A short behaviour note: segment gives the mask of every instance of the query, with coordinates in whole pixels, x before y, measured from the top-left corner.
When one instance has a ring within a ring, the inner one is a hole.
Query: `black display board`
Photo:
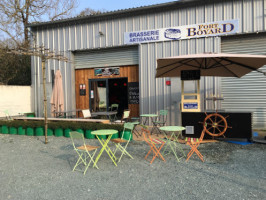
[[[139,82],[129,82],[128,85],[128,100],[129,102],[127,103],[132,104],[139,104]]]
[[[200,70],[182,70],[181,73],[181,80],[200,80]]]
[[[231,112],[233,113],[227,112],[220,112],[218,113],[225,117],[229,115],[227,119],[228,126],[232,127],[233,128],[228,128],[224,135],[225,135],[226,138],[242,138],[251,139],[252,135],[252,127],[251,123],[252,117],[251,113],[240,113]],[[203,129],[203,124],[198,122],[203,122],[206,116],[207,115],[203,112],[182,112],[182,126],[194,126],[194,134],[185,134],[185,131],[183,131],[183,136],[188,137],[194,137],[199,138]],[[207,139],[211,139],[212,137],[206,133],[204,138]],[[208,112],[207,112],[207,114],[212,114]]]

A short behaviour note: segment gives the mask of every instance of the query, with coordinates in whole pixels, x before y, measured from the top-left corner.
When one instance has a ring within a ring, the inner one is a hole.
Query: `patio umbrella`
[[[209,76],[232,77],[237,77],[239,78],[254,70],[261,72],[257,69],[266,64],[266,56],[260,55],[235,54],[211,53],[206,53],[204,54],[195,54],[180,56],[157,59],[157,64],[156,77],[181,77],[181,70],[200,70],[200,76]]]
[[[51,100],[50,99],[51,107],[51,113],[55,118],[55,113],[53,112],[63,112],[64,110],[64,95],[63,91],[62,76],[61,72],[58,70],[57,70],[55,75],[54,84]]]

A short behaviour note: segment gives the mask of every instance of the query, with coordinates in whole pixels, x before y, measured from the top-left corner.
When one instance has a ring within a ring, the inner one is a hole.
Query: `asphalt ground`
[[[44,137],[31,136],[9,135],[0,134],[0,199],[27,200],[46,200],[76,199],[109,200],[116,199],[120,200],[131,199],[141,200],[158,199],[212,199],[230,199],[234,200],[253,199],[266,199],[266,145],[256,143],[245,145],[246,146],[226,142],[206,143],[198,146],[205,159],[204,163],[194,154],[187,163],[183,157],[179,163],[172,153],[165,156],[165,162],[157,158],[151,165],[144,157],[149,150],[149,146],[145,142],[133,140],[129,145],[128,150],[135,159],[124,156],[116,168],[108,156],[104,151],[98,163],[98,169],[90,167],[85,175],[81,172],[72,170],[77,158],[72,145],[70,138],[49,136],[49,144],[44,144]],[[85,141],[92,145],[99,145],[98,141],[94,139]],[[185,144],[180,144],[186,155],[190,149]],[[110,147],[114,149],[114,145],[110,143]]]

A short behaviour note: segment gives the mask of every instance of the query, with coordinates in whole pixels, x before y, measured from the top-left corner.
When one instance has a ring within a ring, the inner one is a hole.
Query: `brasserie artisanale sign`
[[[226,21],[220,21],[216,22],[204,23],[175,27],[150,30],[130,32],[126,32],[124,35],[124,44],[145,43],[163,41],[174,40],[178,40],[194,38],[219,36],[229,34],[236,34],[239,30],[239,20],[228,20]]]

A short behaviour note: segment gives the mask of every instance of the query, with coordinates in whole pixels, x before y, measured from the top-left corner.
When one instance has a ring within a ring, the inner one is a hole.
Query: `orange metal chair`
[[[187,137],[185,138],[186,144],[190,146],[191,148],[190,152],[188,153],[186,161],[188,161],[194,152],[197,154],[202,161],[203,162],[204,162],[203,157],[203,155],[199,152],[198,147],[201,143],[205,134],[206,129],[205,126],[201,134],[200,138],[193,138]]]
[[[152,163],[156,157],[160,157],[164,162],[165,160],[161,153],[160,152],[160,151],[164,145],[165,143],[165,141],[159,139],[155,139],[151,138],[150,131],[149,131],[146,129],[142,128],[141,132],[144,137],[145,142],[150,146],[150,150],[149,151],[145,157],[145,159],[147,159],[150,153],[153,152],[153,157],[150,162],[151,165]],[[158,147],[155,146],[158,145]]]

